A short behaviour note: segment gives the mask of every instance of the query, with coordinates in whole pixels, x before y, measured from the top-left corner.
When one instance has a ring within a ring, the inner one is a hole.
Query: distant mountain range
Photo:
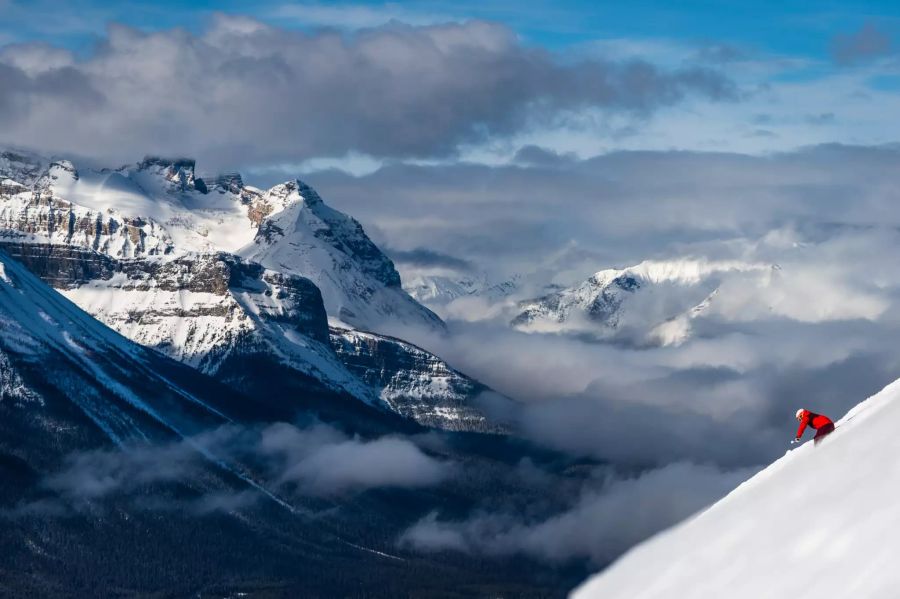
[[[725,280],[738,276],[751,277],[763,285],[779,271],[777,265],[739,261],[713,261],[701,259],[686,258],[664,261],[648,261],[622,269],[607,269],[598,272],[580,284],[559,290],[538,298],[519,302],[511,326],[524,331],[586,334],[605,339],[625,341],[640,345],[670,345],[682,343],[690,336],[693,321],[706,314]]]
[[[417,275],[404,284],[405,290],[416,299],[448,319],[501,321],[522,332],[575,335],[592,339],[641,346],[679,345],[690,339],[704,319],[722,315],[720,306],[722,289],[767,289],[782,276],[780,267],[773,263],[745,260],[713,260],[687,256],[661,260],[648,260],[632,266],[600,270],[582,282],[567,286],[537,283],[534,275],[518,274],[497,284],[482,275]]]

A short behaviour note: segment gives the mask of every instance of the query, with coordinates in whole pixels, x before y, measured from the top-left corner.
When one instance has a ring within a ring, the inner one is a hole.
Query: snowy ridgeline
[[[716,296],[725,282],[743,279],[753,286],[767,286],[778,271],[773,264],[727,260],[721,261],[685,258],[665,261],[646,261],[631,267],[599,271],[582,283],[534,299],[518,302],[519,312],[510,323],[517,329],[528,332],[548,332],[591,333],[604,338],[627,338],[639,344],[654,345],[679,345],[691,335],[692,321],[715,310]]]
[[[202,178],[195,175],[193,160],[152,158],[113,170],[81,168],[66,160],[51,160],[25,153],[0,151],[0,247],[97,319],[133,341],[152,348],[212,376],[228,377],[229,364],[243,356],[260,356],[318,382],[323,387],[399,413],[424,425],[455,430],[496,430],[470,402],[487,389],[418,348],[369,333],[363,354],[345,350],[355,345],[337,344],[343,351],[338,356],[329,337],[329,321],[346,328],[407,327],[443,331],[444,322],[402,290],[400,276],[390,259],[370,240],[357,220],[328,206],[314,190],[297,179],[263,190],[245,185],[238,174]]]
[[[895,431],[900,412],[900,380],[851,410],[838,424],[835,432],[816,448],[811,441],[788,453],[700,515],[636,547],[606,571],[594,577],[572,594],[577,599],[702,599],[727,597],[731,599],[788,598],[889,598],[899,596],[900,572],[895,566],[900,550],[900,503],[896,502],[900,483],[900,438]]]
[[[81,168],[67,160],[50,160],[34,155],[0,150],[0,241],[72,246],[94,250],[115,259],[148,258],[163,260],[199,253],[229,252],[283,274],[303,276],[313,281],[321,291],[329,316],[351,326],[375,331],[386,321],[401,325],[441,329],[443,325],[439,318],[402,291],[400,278],[393,264],[369,238],[357,220],[327,206],[314,190],[297,179],[263,190],[244,184],[238,174],[204,179],[196,176],[194,160],[152,158],[113,170]]]
[[[567,287],[539,280],[533,275],[517,275],[501,283],[491,284],[485,275],[456,277],[417,275],[403,285],[408,293],[447,320],[483,321],[490,320],[505,321],[518,330],[530,333],[573,334],[643,346],[679,345],[690,339],[705,322],[719,318],[730,321],[769,317],[774,313],[794,318],[797,314],[783,314],[771,302],[780,297],[785,278],[779,266],[771,262],[748,260],[718,260],[686,256],[662,260],[649,260],[626,268],[601,270],[577,284]]]

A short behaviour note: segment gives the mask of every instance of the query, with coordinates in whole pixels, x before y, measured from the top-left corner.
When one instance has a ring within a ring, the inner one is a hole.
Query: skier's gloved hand
[[[798,438],[794,438],[791,442],[791,444],[796,444],[801,442],[801,438],[797,437]]]

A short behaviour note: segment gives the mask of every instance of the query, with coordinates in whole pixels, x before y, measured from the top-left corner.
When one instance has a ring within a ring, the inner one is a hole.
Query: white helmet
[[[798,409],[795,415],[796,419],[800,419],[805,411],[805,409],[800,408],[802,409]]]

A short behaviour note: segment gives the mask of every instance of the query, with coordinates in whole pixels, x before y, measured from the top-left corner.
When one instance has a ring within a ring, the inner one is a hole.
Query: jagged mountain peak
[[[105,220],[106,214],[117,214],[122,219],[138,220],[144,234],[149,233],[146,227],[156,227],[160,238],[171,238],[174,243],[166,254],[177,255],[192,251],[234,251],[248,244],[267,220],[296,205],[294,235],[312,236],[352,260],[358,261],[361,272],[390,287],[400,287],[400,278],[392,262],[371,241],[356,220],[328,206],[312,187],[300,179],[293,179],[264,190],[247,186],[238,172],[203,178],[196,175],[196,162],[193,158],[148,156],[138,163],[113,170],[78,169],[72,161],[61,159],[47,160],[35,155],[11,150],[0,153],[0,178],[3,182],[3,199],[17,200],[7,211],[7,222],[15,217],[36,221],[34,226],[13,222],[2,223],[9,229],[33,229],[28,233],[52,235],[53,231],[39,231],[45,215],[29,214],[32,200],[25,192],[37,184],[41,202],[52,212],[52,200],[59,200],[58,209],[68,208],[75,212],[76,219]],[[285,243],[303,243],[300,239],[288,238]],[[274,228],[269,226],[267,236],[271,241]],[[223,234],[216,237],[214,229],[222,229]],[[220,193],[210,193],[211,187]],[[284,233],[285,227],[276,225]]]
[[[27,151],[15,149],[0,150],[0,181],[12,181],[27,188],[31,188],[47,167],[47,160],[37,155]]]
[[[308,205],[312,206],[315,205],[323,205],[324,202],[319,194],[310,186],[299,178],[294,180],[298,193]]]
[[[196,160],[188,157],[172,157],[152,156],[148,155],[136,165],[139,170],[148,170],[153,168],[178,169],[184,169],[190,171],[194,171],[196,164]]]
[[[55,160],[50,163],[48,169],[48,173],[52,176],[60,176],[62,175],[67,176],[75,180],[78,180],[79,176],[78,170],[72,162],[68,160],[62,159],[60,160]]]
[[[233,194],[240,194],[245,187],[242,175],[237,172],[226,172],[213,175],[202,175],[199,179],[208,192],[217,191],[221,193],[229,192]]]
[[[276,270],[308,275],[322,291],[330,318],[350,326],[377,331],[393,325],[443,328],[443,323],[434,313],[417,302],[402,290],[400,276],[394,264],[368,237],[360,223],[351,217],[326,205],[318,194],[302,181],[296,180],[277,185],[263,194],[258,203],[261,217],[259,230],[253,241],[238,251],[241,256]]]
[[[184,193],[195,191],[202,193],[207,193],[206,186],[197,177],[195,172],[196,164],[195,159],[184,157],[174,157],[170,158],[157,156],[147,156],[135,166],[127,166],[118,170],[139,181],[143,179],[142,175],[149,175],[163,180],[165,189],[170,193]]]

